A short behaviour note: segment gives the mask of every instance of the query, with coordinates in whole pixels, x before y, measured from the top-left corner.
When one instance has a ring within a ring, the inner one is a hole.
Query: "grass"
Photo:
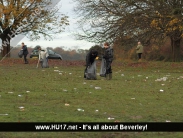
[[[44,69],[36,69],[34,64],[27,65],[16,63],[16,59],[14,62],[9,62],[1,64],[0,71],[1,75],[0,80],[1,84],[0,95],[0,114],[8,114],[8,116],[0,116],[0,122],[112,122],[116,121],[123,122],[166,122],[166,120],[170,120],[172,122],[183,122],[183,112],[181,109],[183,108],[182,93],[183,84],[182,63],[156,62],[148,62],[138,63],[134,62],[128,63],[118,62],[114,62],[113,67],[113,79],[109,81],[103,79],[98,76],[98,80],[84,80],[83,75],[84,67],[81,65],[58,65],[57,68],[53,68],[55,64],[50,63],[50,68]],[[30,138],[35,137],[39,138],[43,137],[52,138],[58,137],[61,138],[70,137],[83,138],[88,137],[113,138],[140,137],[138,138],[163,137],[183,137],[182,133],[145,132],[141,133],[133,132],[128,133],[124,132],[107,132],[83,132],[58,133],[48,132],[40,133],[34,132],[30,133],[18,132],[13,132],[9,133],[5,132],[1,132],[0,137],[5,138],[23,138],[27,137]],[[165,77],[168,79],[165,81],[156,81],[159,79]],[[78,107],[84,109],[84,112],[77,111]],[[113,120],[108,120],[108,117],[116,118]],[[24,107],[24,110],[20,110],[20,107]],[[101,89],[95,89],[95,87],[100,87]],[[69,104],[71,106],[65,106],[65,104]]]

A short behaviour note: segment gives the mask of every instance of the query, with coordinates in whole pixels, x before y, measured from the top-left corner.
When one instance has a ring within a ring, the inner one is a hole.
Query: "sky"
[[[37,45],[39,45],[43,47],[54,47],[52,48],[59,47],[64,47],[64,49],[89,49],[90,47],[96,45],[93,43],[91,43],[84,40],[76,40],[74,37],[73,33],[77,31],[76,25],[76,16],[74,12],[73,13],[74,3],[73,4],[72,0],[59,0],[61,1],[57,4],[61,5],[60,12],[68,16],[69,16],[69,23],[70,25],[66,27],[65,31],[60,34],[57,38],[53,38],[53,40],[51,41],[47,41],[43,39],[42,39],[35,41],[31,41],[27,38],[26,37],[18,36],[19,37],[24,38],[19,41],[20,42],[15,42],[15,41],[20,39],[15,38],[17,39],[12,40],[11,44],[14,43],[16,43],[16,45],[21,45],[22,41],[23,42],[29,47],[33,47]]]

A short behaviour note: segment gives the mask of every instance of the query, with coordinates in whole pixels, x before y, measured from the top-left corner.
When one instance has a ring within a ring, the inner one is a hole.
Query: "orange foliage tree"
[[[39,39],[42,37],[46,39],[51,39],[53,36],[50,34],[57,34],[63,31],[66,25],[68,25],[68,21],[67,19],[68,17],[58,12],[58,11],[60,7],[56,7],[56,8],[51,7],[52,3],[52,0],[1,0],[0,3],[0,39],[2,40],[1,51],[2,56],[5,56],[10,50],[10,40],[19,34],[21,34],[25,35],[29,33],[28,37],[32,40]]]

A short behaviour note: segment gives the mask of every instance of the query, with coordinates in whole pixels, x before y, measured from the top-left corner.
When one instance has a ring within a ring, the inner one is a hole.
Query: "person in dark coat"
[[[88,68],[90,68],[90,67],[94,62],[98,54],[98,52],[97,51],[92,49],[93,50],[90,50],[86,56],[86,67],[84,72],[84,78],[86,78],[86,74],[85,73],[86,73]]]
[[[104,45],[105,51],[103,57],[105,59],[106,65],[105,63],[106,68],[105,66],[106,70],[105,76],[107,80],[108,78],[109,80],[112,79],[112,71],[111,66],[113,59],[113,49],[110,47],[108,42],[105,42]]]
[[[28,54],[28,50],[26,45],[22,42],[22,47],[24,59],[24,64],[28,64],[27,56]]]

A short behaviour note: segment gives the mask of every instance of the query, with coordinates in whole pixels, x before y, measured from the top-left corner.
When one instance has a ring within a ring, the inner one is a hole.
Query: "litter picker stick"
[[[39,62],[39,58],[38,60],[37,67],[35,68],[38,68]]]

